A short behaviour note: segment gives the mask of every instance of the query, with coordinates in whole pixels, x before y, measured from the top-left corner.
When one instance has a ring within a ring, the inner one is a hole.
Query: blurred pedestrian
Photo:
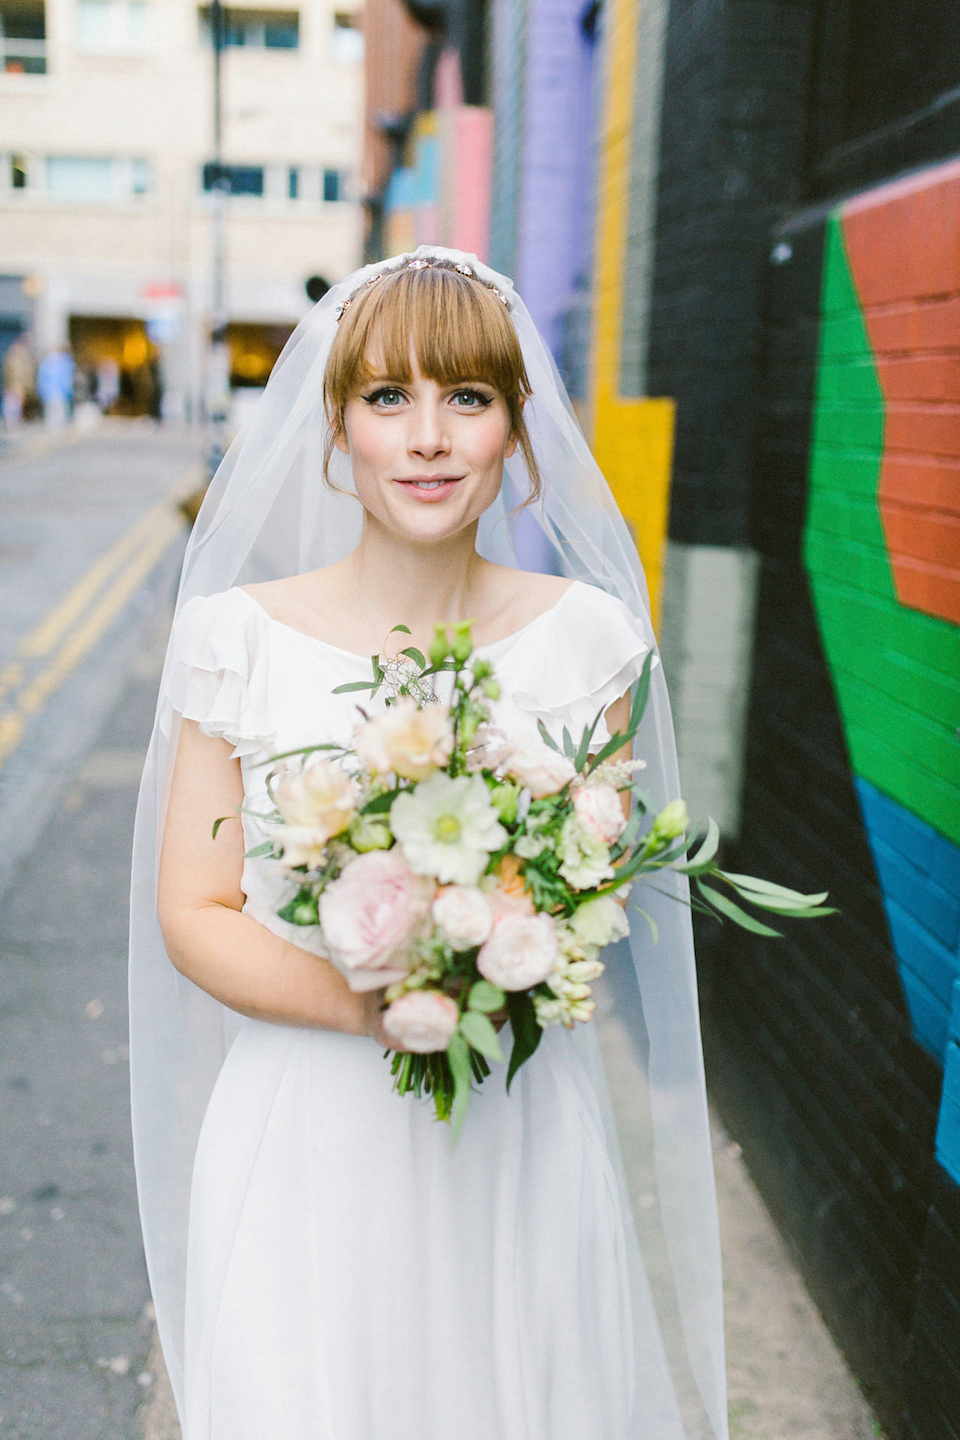
[[[2,363],[3,417],[5,428],[9,431],[15,430],[21,423],[26,402],[34,389],[35,379],[35,365],[28,341],[22,333],[13,341],[4,354]]]
[[[65,343],[47,352],[41,360],[37,372],[37,391],[43,407],[44,422],[49,429],[59,429],[69,420],[72,408],[74,390],[75,364],[71,351]]]
[[[104,357],[97,363],[96,398],[102,414],[109,414],[119,398],[120,392],[120,370],[116,361],[110,357]]]

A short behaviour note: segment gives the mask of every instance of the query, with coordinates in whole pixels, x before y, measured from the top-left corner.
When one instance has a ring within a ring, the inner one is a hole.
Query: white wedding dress
[[[194,1166],[187,1255],[185,1440],[670,1440],[681,1433],[638,1257],[633,1225],[606,1141],[601,1103],[580,1043],[562,1030],[551,1030],[506,1097],[499,1066],[473,1098],[460,1139],[432,1118],[431,1105],[394,1094],[387,1061],[369,1038],[240,1019],[206,1113]],[[370,677],[370,661],[277,622],[246,591],[235,589],[185,604],[173,635],[178,711],[237,747],[248,805],[265,809],[266,758],[305,744],[350,738],[357,696],[331,696],[333,686]],[[539,717],[558,738],[565,724],[574,735],[637,679],[647,648],[638,625],[621,601],[576,581],[554,607],[515,634],[483,648],[502,684],[496,722],[513,732],[534,730]],[[302,945],[313,933],[288,927],[273,913],[287,891],[279,865],[261,858],[244,862],[245,913]],[[264,837],[254,817],[243,820],[250,847]]]

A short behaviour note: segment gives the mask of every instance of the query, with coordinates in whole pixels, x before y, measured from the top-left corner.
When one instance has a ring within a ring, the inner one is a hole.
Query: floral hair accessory
[[[346,310],[360,294],[381,280],[385,275],[407,270],[439,269],[453,271],[477,282],[493,293],[509,311],[510,305],[507,296],[499,287],[481,278],[472,267],[465,263],[454,263],[441,257],[429,257],[417,256],[398,266],[378,272],[360,286],[345,300],[338,305],[334,313],[335,318],[338,323]]]

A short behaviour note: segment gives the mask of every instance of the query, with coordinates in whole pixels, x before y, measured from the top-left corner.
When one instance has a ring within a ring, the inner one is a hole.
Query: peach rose
[[[521,785],[529,790],[533,798],[538,799],[556,793],[575,777],[577,773],[572,761],[562,754],[550,748],[537,736],[531,734],[510,741],[503,763],[508,774],[518,780]]]
[[[411,696],[402,696],[383,713],[362,723],[355,732],[354,747],[359,758],[375,773],[392,772],[404,778],[421,781],[446,763],[452,751],[454,738],[449,715],[445,709],[434,704],[420,708]]]

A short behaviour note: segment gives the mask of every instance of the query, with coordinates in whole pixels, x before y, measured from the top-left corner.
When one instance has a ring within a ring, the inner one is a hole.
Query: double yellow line
[[[0,769],[21,742],[29,719],[38,713],[99,640],[145,577],[151,572],[186,522],[176,503],[199,482],[198,468],[193,466],[164,501],[157,504],[103,554],[75,584],[20,641],[14,659],[0,671]]]

